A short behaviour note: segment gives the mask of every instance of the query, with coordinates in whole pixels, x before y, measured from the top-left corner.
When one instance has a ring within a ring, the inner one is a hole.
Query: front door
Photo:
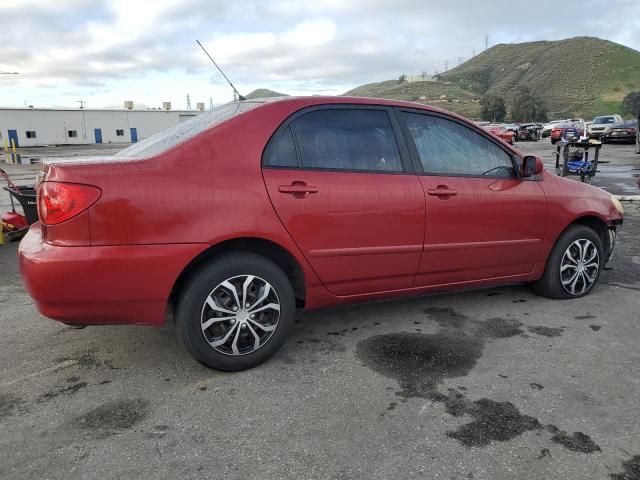
[[[537,179],[520,178],[510,152],[487,134],[482,134],[455,120],[443,116],[423,114],[407,110],[399,115],[405,125],[411,148],[423,173],[419,177],[426,195],[426,226],[423,255],[416,280],[416,286],[437,285],[524,275],[531,272],[536,264],[545,232],[546,212],[546,199]]]
[[[304,112],[280,128],[265,151],[263,175],[271,200],[280,219],[323,283],[333,294],[341,296],[408,288],[413,285],[422,250],[425,208],[424,192],[418,179],[403,162],[388,110],[384,108],[345,107],[339,108],[325,107]]]
[[[95,128],[94,131],[95,139],[95,143],[97,144],[101,144],[102,142],[102,133],[100,128]]]
[[[12,147],[19,147],[18,136],[17,131],[15,130],[8,130],[8,136],[9,146]]]
[[[137,128],[133,127],[130,129],[131,142],[134,143],[138,141],[137,130]]]

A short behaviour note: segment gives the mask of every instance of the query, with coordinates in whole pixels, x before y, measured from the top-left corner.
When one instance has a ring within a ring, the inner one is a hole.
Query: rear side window
[[[290,125],[285,128],[280,130],[270,142],[265,153],[265,165],[273,167],[298,167],[298,160],[295,148],[292,131]]]
[[[353,171],[387,172],[402,172],[403,170],[397,143],[387,110],[365,109],[328,109],[308,112],[292,121],[292,127],[298,142],[301,158],[301,167],[306,168]]]
[[[414,142],[417,152],[425,173],[436,175],[457,175],[511,177],[515,176],[515,170],[510,155],[488,139],[473,130],[453,121],[435,116],[403,112],[402,117]]]

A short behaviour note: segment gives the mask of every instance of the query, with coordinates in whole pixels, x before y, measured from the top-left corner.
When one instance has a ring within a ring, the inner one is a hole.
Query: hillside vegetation
[[[438,75],[438,81],[430,82],[401,83],[396,80],[364,85],[344,94],[351,95],[419,101],[436,105],[472,117],[478,117],[480,108],[477,101],[483,94],[490,92],[504,97],[508,108],[512,106],[514,93],[520,85],[526,85],[534,95],[541,97],[546,104],[550,116],[555,117],[579,116],[589,118],[599,114],[621,113],[623,97],[631,91],[640,90],[640,52],[612,42],[590,37],[577,37],[558,41],[544,41],[515,44],[499,44],[487,50],[448,72]]]
[[[245,95],[245,99],[254,99],[274,97],[287,96],[289,95],[282,93],[278,92],[268,89],[264,88],[260,88],[253,91],[247,95]]]
[[[464,89],[452,82],[433,81],[415,82],[401,82],[397,79],[360,86],[344,94],[348,96],[358,96],[415,101],[427,103],[460,113],[467,116],[478,116],[480,107],[478,102],[480,95]]]

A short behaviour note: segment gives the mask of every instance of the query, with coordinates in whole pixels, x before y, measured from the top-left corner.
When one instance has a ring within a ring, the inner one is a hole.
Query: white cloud
[[[541,0],[525,13],[517,6],[494,0],[479,2],[428,0],[328,0],[313,3],[306,0],[251,0],[232,2],[225,0],[109,0],[0,0],[0,17],[3,22],[0,70],[19,71],[21,76],[0,76],[0,104],[10,105],[27,98],[58,105],[74,96],[90,97],[96,102],[119,104],[123,98],[144,98],[146,103],[167,99],[183,104],[187,90],[202,97],[230,97],[230,91],[194,42],[200,38],[243,93],[260,86],[296,93],[340,93],[360,83],[399,77],[401,73],[442,70],[445,60],[455,66],[458,57],[470,58],[473,50],[482,51],[485,33],[492,43],[564,38],[577,35],[599,36],[640,49],[640,30],[636,26],[640,13],[638,0],[609,0],[605,9],[599,0],[567,0],[562,7],[567,12],[598,11],[597,17],[577,14],[568,22],[565,16],[551,13],[556,2]]]

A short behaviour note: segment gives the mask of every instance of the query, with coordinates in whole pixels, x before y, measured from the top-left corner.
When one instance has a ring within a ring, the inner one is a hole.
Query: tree
[[[528,122],[543,122],[547,120],[546,106],[542,100],[532,94],[528,87],[520,85],[514,97],[511,116],[513,121],[525,123]]]
[[[504,99],[496,94],[487,93],[480,99],[481,111],[481,119],[493,122],[491,123],[503,121],[506,116],[506,108]]]
[[[625,96],[623,100],[623,109],[627,112],[635,116],[638,122],[638,125],[636,129],[636,148],[635,153],[640,155],[640,91],[635,91],[637,92],[632,92]]]

